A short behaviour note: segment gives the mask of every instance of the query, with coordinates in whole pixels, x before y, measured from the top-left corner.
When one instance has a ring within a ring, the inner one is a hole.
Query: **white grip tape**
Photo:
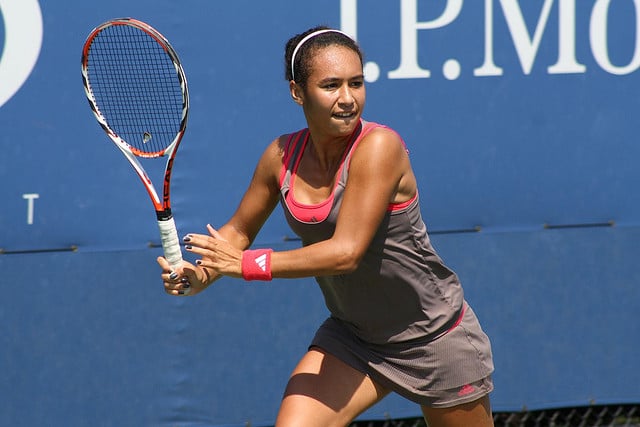
[[[173,217],[167,220],[159,221],[158,222],[164,254],[172,269],[179,267],[183,260],[177,231]],[[190,287],[186,289],[182,290],[182,295],[189,295],[191,290]]]
[[[173,269],[177,268],[182,262],[182,254],[174,218],[167,219],[169,220],[158,221],[160,231],[161,241],[165,257]]]

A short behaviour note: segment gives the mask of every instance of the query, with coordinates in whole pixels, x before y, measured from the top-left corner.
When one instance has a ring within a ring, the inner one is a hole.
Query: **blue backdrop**
[[[188,129],[174,167],[172,199],[179,232],[202,231],[207,222],[220,226],[235,209],[264,147],[277,135],[304,127],[303,114],[289,98],[282,55],[288,37],[320,23],[338,27],[357,37],[365,52],[368,101],[365,118],[390,125],[405,138],[419,182],[424,215],[440,255],[461,275],[467,296],[492,340],[496,365],[493,410],[541,409],[575,405],[640,402],[637,316],[640,278],[637,268],[640,211],[637,124],[640,47],[640,1],[582,0],[430,0],[297,2],[293,1],[117,0],[97,3],[71,0],[63,4],[33,0],[0,0],[0,270],[0,324],[0,425],[211,426],[272,424],[287,376],[327,312],[313,280],[277,280],[267,285],[225,279],[197,298],[174,299],[163,294],[156,263],[158,232],[151,204],[131,168],[95,122],[85,100],[80,77],[80,47],[91,29],[109,18],[132,16],[150,23],[170,39],[183,61],[190,87],[192,108]],[[258,236],[257,245],[284,249],[298,246],[278,210]],[[420,415],[417,406],[392,395],[362,416],[371,419]]]

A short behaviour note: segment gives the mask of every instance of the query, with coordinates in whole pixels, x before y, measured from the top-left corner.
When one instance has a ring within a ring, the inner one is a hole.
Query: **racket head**
[[[189,109],[189,93],[185,74],[177,53],[163,35],[148,24],[132,18],[119,18],[105,22],[91,31],[84,44],[82,54],[82,73],[85,92],[94,115],[105,132],[122,149],[136,156],[149,158],[174,155],[186,129]]]

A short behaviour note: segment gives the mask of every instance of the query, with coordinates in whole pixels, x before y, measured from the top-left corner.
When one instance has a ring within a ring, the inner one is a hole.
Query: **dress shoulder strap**
[[[304,142],[308,134],[308,129],[305,128],[296,132],[289,134],[284,150],[283,159],[283,166],[281,170],[279,181],[281,188],[293,169],[296,160],[299,156],[300,151],[304,145]]]

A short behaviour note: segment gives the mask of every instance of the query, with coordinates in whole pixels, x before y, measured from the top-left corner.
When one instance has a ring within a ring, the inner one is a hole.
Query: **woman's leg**
[[[423,406],[421,408],[427,423],[429,427],[493,427],[493,420],[490,405],[489,395],[483,397],[474,401],[449,408],[430,408]]]
[[[335,357],[317,348],[313,348],[302,358],[292,374],[287,385],[276,422],[276,427],[344,427],[360,414],[387,395],[389,391],[376,384],[367,376],[351,367]]]

